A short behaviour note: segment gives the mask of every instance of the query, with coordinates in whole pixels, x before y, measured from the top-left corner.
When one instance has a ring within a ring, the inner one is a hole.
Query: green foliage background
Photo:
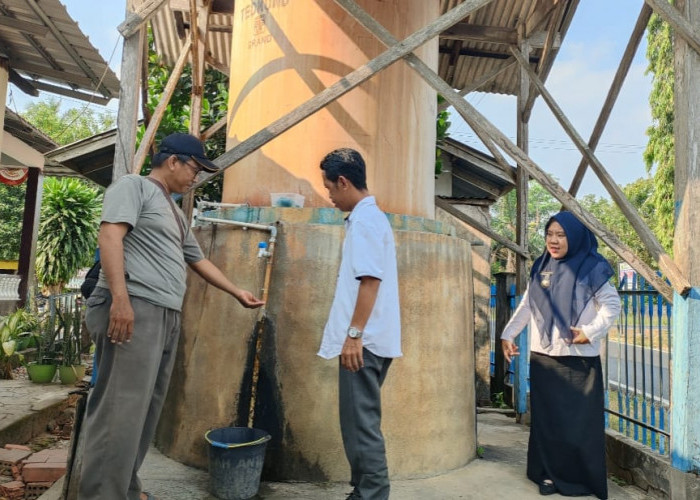
[[[652,117],[652,124],[647,131],[649,140],[643,156],[648,172],[653,173],[653,187],[649,195],[649,202],[656,216],[650,221],[651,227],[668,253],[672,255],[674,227],[674,182],[675,160],[674,137],[674,84],[675,80],[672,35],[671,27],[657,16],[653,15],[647,28],[647,58],[649,62],[647,73],[652,73],[652,89],[649,99]]]
[[[10,186],[0,183],[0,260],[18,260],[19,256],[21,231],[26,187],[26,182],[17,186]]]
[[[190,124],[190,104],[192,84],[191,75],[191,66],[186,66],[176,86],[175,90],[158,129],[155,139],[156,146],[164,137],[172,133],[188,133]],[[228,102],[228,76],[212,69],[206,69],[204,76],[204,83],[201,124],[203,129],[207,129],[226,115]],[[149,29],[148,92],[147,108],[152,113],[160,102],[172,70],[155,52],[154,39]],[[216,158],[225,152],[226,135],[225,127],[204,143],[208,158]],[[212,201],[220,201],[223,178],[219,176],[195,192],[195,197]],[[141,175],[147,175],[151,169],[150,156],[142,165]],[[137,135],[137,141],[140,142],[145,132],[145,126],[141,125]]]
[[[107,112],[99,113],[88,107],[74,108],[63,111],[61,110],[62,100],[50,95],[47,99],[30,103],[22,114],[25,119],[49,137],[59,145],[66,145],[91,136],[114,127],[115,123],[115,117]]]
[[[75,178],[47,178],[44,183],[37,249],[36,271],[38,280],[46,287],[60,287],[69,281],[76,271],[91,264],[97,242],[102,196],[97,189],[90,187],[87,183]]]

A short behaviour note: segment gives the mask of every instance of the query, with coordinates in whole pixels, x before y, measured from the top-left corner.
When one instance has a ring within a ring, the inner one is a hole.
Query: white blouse
[[[610,283],[605,283],[596,293],[586,306],[580,316],[577,326],[581,328],[584,334],[589,340],[591,344],[567,344],[561,334],[556,325],[553,325],[551,344],[547,349],[541,345],[539,330],[532,316],[529,301],[529,288],[525,293],[513,315],[501,334],[501,339],[512,341],[516,338],[529,322],[530,351],[553,356],[578,356],[591,357],[600,355],[600,343],[618,316],[621,308],[620,298],[616,290]]]

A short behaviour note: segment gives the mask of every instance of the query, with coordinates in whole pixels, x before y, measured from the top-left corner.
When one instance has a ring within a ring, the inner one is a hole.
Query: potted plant
[[[23,362],[24,358],[22,351],[26,346],[32,331],[36,330],[38,323],[38,318],[27,309],[18,309],[4,317],[0,317],[0,379],[13,379],[13,370]]]
[[[61,350],[61,360],[58,370],[61,383],[66,384],[74,384],[85,376],[86,366],[81,363],[82,340],[81,334],[82,316],[82,307],[79,300],[75,300],[70,309],[63,311],[57,310],[56,314],[59,324],[58,328],[62,333],[62,338],[60,342]]]
[[[36,348],[35,361],[26,364],[26,368],[31,381],[37,383],[47,383],[52,381],[57,371],[57,364],[55,348],[55,344],[56,332],[50,319],[44,317],[44,320],[39,322],[37,328],[31,333],[32,347]]]

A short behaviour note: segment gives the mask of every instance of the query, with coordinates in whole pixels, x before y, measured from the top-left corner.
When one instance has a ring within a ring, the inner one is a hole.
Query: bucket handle
[[[206,431],[205,438],[212,446],[220,448],[229,449],[248,446],[252,446],[264,443],[270,440],[271,436],[268,434],[256,440],[251,442],[241,443],[225,443],[214,441],[209,438],[209,433],[212,431]]]

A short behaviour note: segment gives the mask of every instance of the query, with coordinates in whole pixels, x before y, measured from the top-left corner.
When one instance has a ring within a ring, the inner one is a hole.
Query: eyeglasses
[[[180,160],[180,162],[186,165],[193,172],[194,176],[197,176],[202,170],[198,165],[190,163],[190,161],[186,161]]]

